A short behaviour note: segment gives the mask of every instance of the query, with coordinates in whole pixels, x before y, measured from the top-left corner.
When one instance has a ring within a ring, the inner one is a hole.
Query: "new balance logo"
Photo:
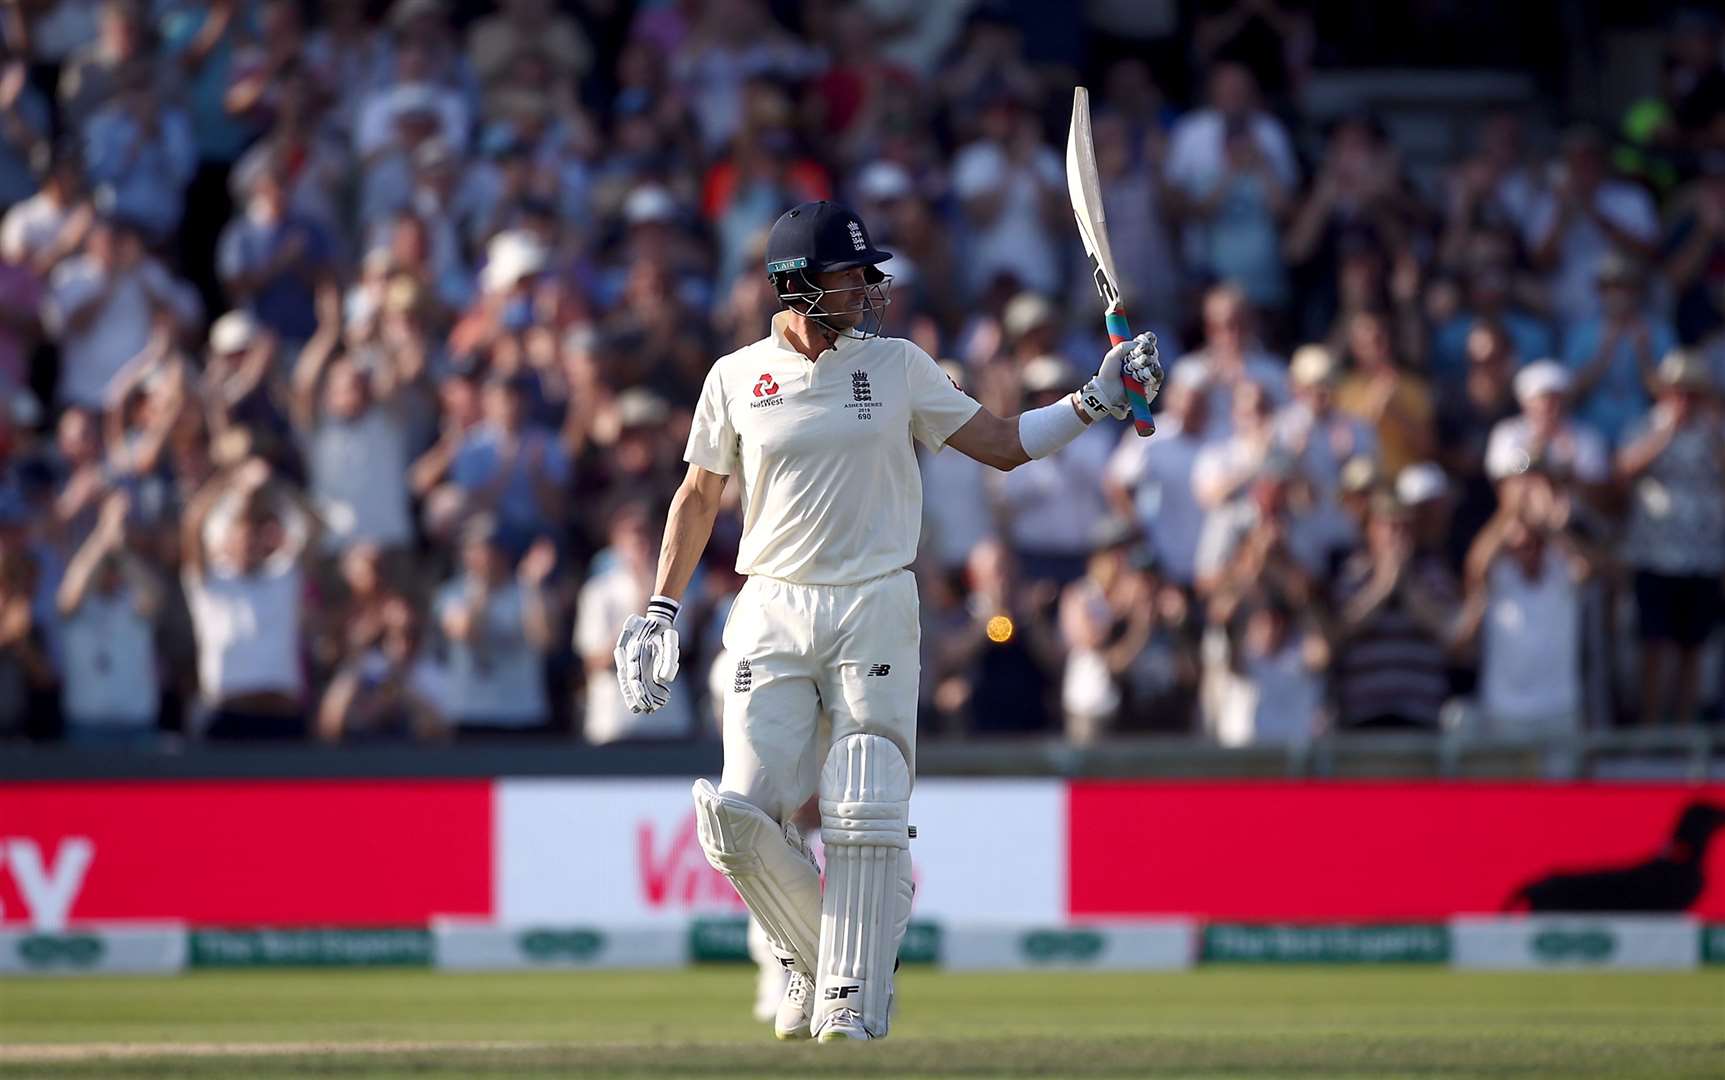
[[[853,400],[860,402],[864,402],[872,400],[872,393],[867,372],[857,371],[852,373],[851,378],[853,386]]]
[[[779,386],[773,378],[770,373],[762,373],[753,389],[753,396],[760,398],[779,393]]]
[[[868,677],[886,676],[890,674],[891,664],[876,664],[869,667],[866,673]]]
[[[734,678],[733,687],[733,693],[746,693],[750,691],[752,686],[752,672],[750,664],[746,658],[738,662]]]
[[[856,984],[828,987],[824,993],[824,999],[829,1000],[841,1000],[860,992],[860,985]]]

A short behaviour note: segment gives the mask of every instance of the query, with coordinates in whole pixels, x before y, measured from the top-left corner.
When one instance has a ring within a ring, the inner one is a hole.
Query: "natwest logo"
[[[770,373],[762,373],[753,389],[753,396],[760,398],[779,393],[779,386],[773,378]]]

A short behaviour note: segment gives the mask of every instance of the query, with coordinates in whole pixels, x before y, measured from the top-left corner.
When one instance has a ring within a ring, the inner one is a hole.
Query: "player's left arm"
[[[1123,370],[1140,381],[1153,399],[1164,378],[1153,334],[1145,333],[1109,349],[1096,375],[1080,388],[1055,403],[1009,418],[998,417],[983,407],[946,439],[946,443],[975,460],[1006,472],[1030,460],[1051,455],[1081,434],[1089,425],[1105,415],[1123,420],[1131,417],[1122,375]]]

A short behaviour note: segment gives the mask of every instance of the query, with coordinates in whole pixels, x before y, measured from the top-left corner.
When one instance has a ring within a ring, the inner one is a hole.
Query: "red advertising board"
[[[1478,784],[1111,783],[1079,782],[1069,788],[1070,911],[1079,917],[1181,914],[1236,920],[1408,920],[1502,911],[1622,910],[1685,911],[1711,920],[1725,919],[1725,786]]]
[[[65,921],[167,919],[199,925],[400,925],[421,923],[436,914],[487,916],[492,913],[492,784],[490,780],[417,782],[167,782],[14,784],[0,789],[0,925],[52,926]]]

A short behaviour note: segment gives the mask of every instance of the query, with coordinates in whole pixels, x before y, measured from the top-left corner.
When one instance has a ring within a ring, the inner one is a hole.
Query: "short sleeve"
[[[739,446],[738,436],[729,414],[720,365],[715,363],[708,371],[696,408],[684,456],[685,461],[717,474],[728,475],[735,471]]]
[[[912,435],[934,451],[939,451],[950,436],[971,419],[981,408],[980,403],[963,392],[926,352],[906,342],[907,358],[907,375]]]

